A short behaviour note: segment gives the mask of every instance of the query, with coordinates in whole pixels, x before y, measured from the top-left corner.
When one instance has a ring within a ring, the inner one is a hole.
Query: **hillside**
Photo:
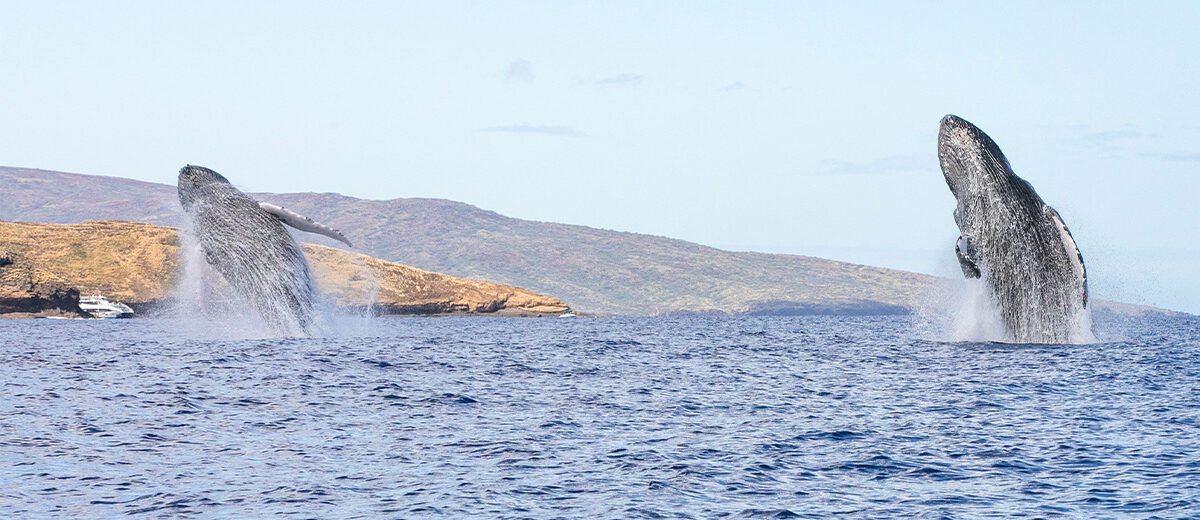
[[[181,216],[175,187],[121,178],[72,174],[34,169],[0,167],[0,220],[57,223],[67,224],[103,220],[135,221],[167,226],[178,227]]]
[[[912,298],[924,295],[935,279],[925,275],[804,256],[724,251],[680,240],[580,226],[520,220],[462,203],[436,199],[364,200],[335,194],[295,193],[287,194],[254,194],[260,199],[282,205],[343,231],[366,255],[464,278],[489,280],[557,296],[581,311],[604,314],[648,315],[685,311],[771,314],[868,313],[902,312],[914,305]],[[36,170],[0,167],[0,219],[71,223],[100,218],[118,218],[177,227],[181,222],[174,186],[121,179]],[[336,244],[315,234],[297,233],[298,239],[328,245]],[[174,181],[174,172],[164,172],[164,181]]]
[[[72,225],[0,222],[0,299],[7,299],[11,308],[23,299],[35,299],[34,307],[64,296],[71,289],[86,293],[98,289],[113,299],[141,307],[166,300],[181,277],[180,240],[174,229],[141,223],[98,221]],[[568,309],[561,301],[514,287],[463,279],[413,268],[319,245],[303,245],[318,286],[342,306],[364,307],[374,291],[376,304],[383,312],[398,314],[430,314],[458,313],[524,316],[557,315]]]
[[[365,254],[411,266],[465,278],[490,280],[556,296],[584,311],[609,314],[656,314],[677,310],[743,312],[758,306],[792,302],[818,311],[823,305],[868,309],[902,307],[932,279],[922,275],[801,256],[730,252],[667,238],[510,218],[462,203],[431,199],[362,200],[335,194],[256,194],[261,199],[283,205],[344,231]],[[180,224],[174,186],[121,179],[16,168],[0,168],[0,219],[72,223],[98,218],[117,218],[172,226]],[[322,237],[298,233],[300,239],[331,245]],[[173,180],[173,172],[166,172],[163,180]]]

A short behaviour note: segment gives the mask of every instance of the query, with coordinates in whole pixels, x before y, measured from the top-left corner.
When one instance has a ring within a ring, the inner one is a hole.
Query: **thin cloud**
[[[719,91],[724,92],[730,92],[746,88],[746,85],[742,81],[738,81],[727,85],[719,89]]]
[[[1154,141],[1162,137],[1158,134],[1144,131],[1132,124],[1126,124],[1116,127],[1107,128],[1090,126],[1076,127],[1071,129],[1062,142],[1108,159],[1128,159],[1139,156],[1139,151],[1154,147],[1149,145]]]
[[[515,125],[503,125],[479,129],[482,132],[488,132],[511,133],[545,135],[559,137],[586,137],[586,134],[566,126],[546,125],[519,124]]]
[[[1128,157],[1131,152],[1144,147],[1147,141],[1160,138],[1158,134],[1146,132],[1137,128],[1130,123],[1117,128],[1101,129],[1090,127],[1075,128],[1071,132],[1072,136],[1066,138],[1066,142],[1078,147],[1087,148],[1110,157],[1117,158]]]
[[[504,74],[505,81],[515,81],[527,83],[533,83],[535,76],[531,62],[523,59],[517,59],[508,66]]]
[[[1129,127],[1124,129],[1110,130],[1086,133],[1079,137],[1079,141],[1103,149],[1110,149],[1128,141],[1146,138],[1155,136]]]
[[[1169,161],[1186,162],[1200,162],[1200,152],[1185,152],[1181,153],[1157,152],[1148,152],[1139,154],[1142,157]]]
[[[938,170],[936,158],[914,155],[908,156],[892,156],[869,161],[857,162],[834,161],[830,162],[829,173],[837,175],[879,175],[920,171]]]
[[[624,73],[604,78],[594,81],[595,85],[607,86],[616,85],[634,85],[642,83],[645,80],[646,76],[642,74],[628,73]]]

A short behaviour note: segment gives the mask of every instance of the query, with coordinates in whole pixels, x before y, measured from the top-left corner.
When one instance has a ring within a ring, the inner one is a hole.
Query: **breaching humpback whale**
[[[1086,273],[1082,257],[1070,232],[1057,212],[1043,201],[1028,182],[1015,175],[1007,159],[993,140],[974,125],[954,115],[947,115],[941,121],[938,143],[938,154],[944,177],[958,204],[953,215],[961,234],[955,248],[964,275],[969,278],[981,278],[990,291],[1011,340],[1024,343],[1076,343],[1091,339]]]
[[[203,167],[188,165],[180,170],[178,178],[178,195],[182,206],[190,218],[201,249],[206,260],[253,309],[275,333],[288,336],[313,333],[312,315],[316,293],[305,258],[295,241],[282,225],[286,223],[295,228],[326,235],[350,245],[349,241],[339,232],[279,206],[256,201],[236,188],[217,172]]]

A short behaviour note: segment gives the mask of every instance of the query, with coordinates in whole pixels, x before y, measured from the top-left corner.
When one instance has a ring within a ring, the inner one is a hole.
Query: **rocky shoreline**
[[[75,317],[87,317],[79,308],[79,290],[57,281],[47,279],[33,267],[25,256],[13,250],[0,249],[0,318]]]

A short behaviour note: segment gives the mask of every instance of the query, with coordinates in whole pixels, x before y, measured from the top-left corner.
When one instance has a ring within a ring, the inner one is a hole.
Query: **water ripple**
[[[169,321],[90,322],[0,321],[0,516],[7,518],[227,518],[280,516],[302,518],[974,518],[1200,518],[1200,321],[1191,318],[1134,322],[1121,331],[1119,342],[1074,346],[930,342],[915,336],[907,318],[689,318],[662,319],[540,320],[466,319],[379,320],[370,337],[219,341],[189,339]]]

